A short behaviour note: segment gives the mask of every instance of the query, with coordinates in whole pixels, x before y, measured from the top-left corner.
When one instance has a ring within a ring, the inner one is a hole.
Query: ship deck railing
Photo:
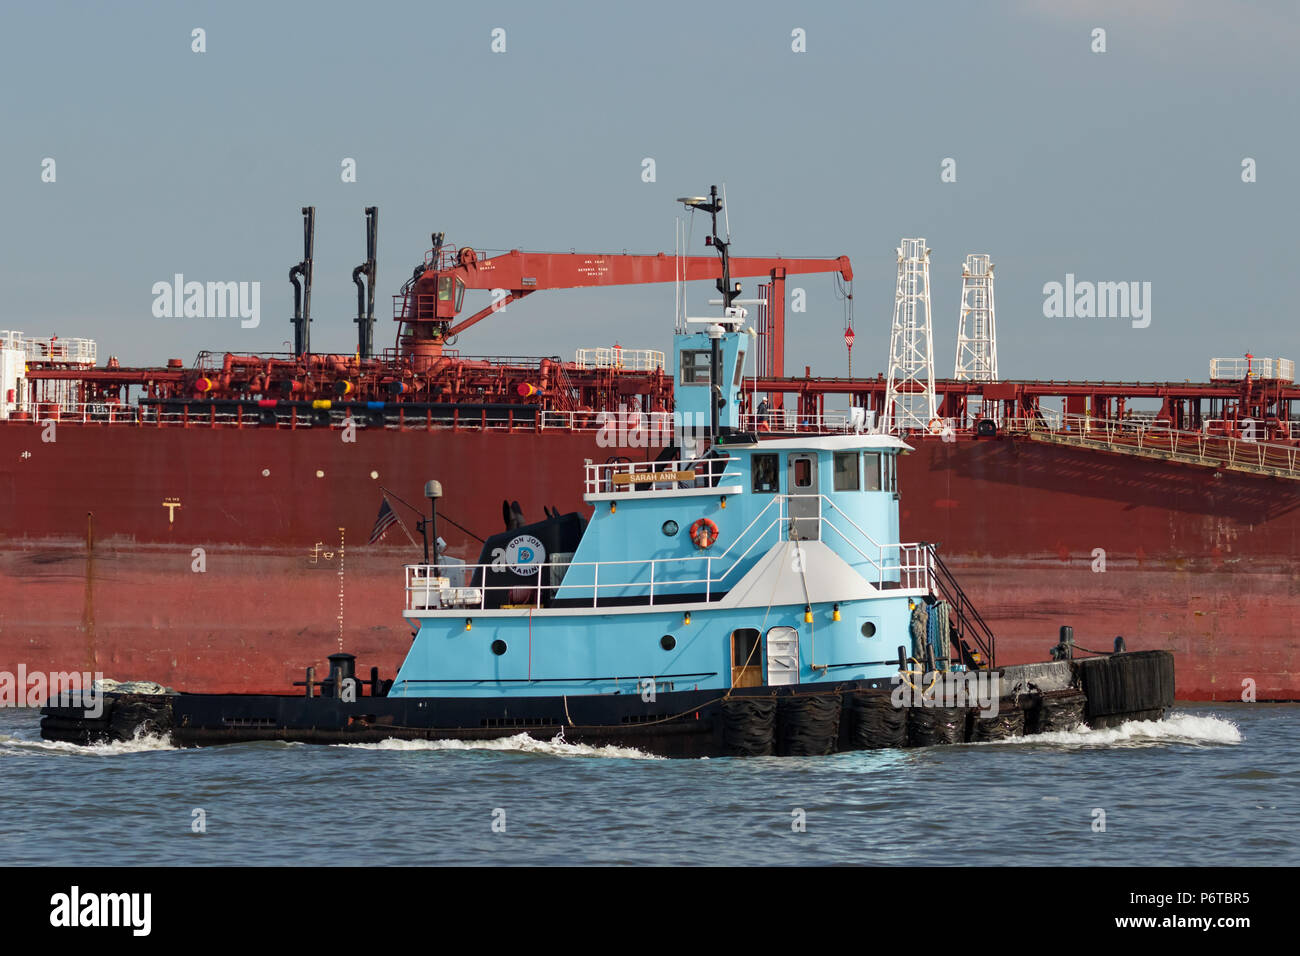
[[[343,429],[350,424],[363,429],[538,432],[544,430],[536,406],[502,404],[450,403],[441,408],[408,407],[401,403],[386,404],[383,409],[346,408],[330,400],[313,409],[313,402],[266,402],[248,401],[198,407],[178,398],[174,403],[183,406],[180,410],[165,410],[165,404],[173,400],[150,400],[144,404],[63,402],[50,398],[5,405],[0,421],[96,425],[132,425],[146,427],[262,429]],[[566,430],[597,431],[599,426],[593,421],[584,427],[572,427]],[[263,415],[273,416],[274,420],[263,420]]]
[[[614,560],[594,562],[548,561],[531,566],[530,572],[505,584],[491,582],[514,569],[503,563],[438,566],[423,564],[405,566],[407,612],[519,609],[546,610],[556,613],[583,607],[657,606],[687,603],[709,603],[719,600],[774,546],[784,542],[797,548],[806,540],[840,541],[856,557],[865,581],[882,591],[899,589],[933,593],[935,589],[933,552],[927,543],[878,543],[825,495],[777,495],[724,550],[715,555]],[[802,573],[802,557],[797,550],[791,556],[794,573]],[[800,499],[800,514],[790,514],[790,499]],[[809,533],[808,522],[816,522],[817,536]],[[804,513],[815,499],[817,513]]]
[[[1242,357],[1218,358],[1210,359],[1210,381],[1239,381],[1247,378],[1288,382],[1295,382],[1295,364],[1293,360],[1251,356],[1250,358]]]
[[[646,349],[626,349],[619,346],[607,347],[583,348],[576,349],[574,363],[579,369],[611,369],[621,371],[653,371],[665,368],[665,352]]]
[[[647,492],[707,488],[722,493],[739,493],[735,482],[741,478],[741,472],[730,467],[739,460],[733,456],[715,456],[685,460],[595,463],[584,465],[584,496],[633,496]]]
[[[869,410],[861,417],[856,417],[849,412],[801,413],[796,409],[773,408],[763,413],[744,413],[740,415],[740,430],[754,433],[775,432],[839,433],[876,431],[874,416]]]
[[[1114,452],[1134,454],[1191,464],[1300,480],[1300,447],[1253,439],[1236,435],[1219,433],[1213,421],[1204,422],[1202,431],[1191,431],[1172,428],[1166,420],[1109,420],[1079,417],[1071,428],[1039,431],[1033,435],[1041,440]],[[1243,428],[1243,423],[1219,423],[1219,427]],[[1258,423],[1262,433],[1265,425]]]
[[[605,411],[542,409],[539,414],[540,427],[573,431],[605,431],[613,437],[612,443],[620,447],[646,448],[672,445],[681,415],[673,412],[643,412],[635,410]]]

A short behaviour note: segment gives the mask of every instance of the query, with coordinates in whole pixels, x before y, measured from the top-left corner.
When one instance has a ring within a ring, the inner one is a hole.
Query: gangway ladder
[[[956,640],[961,662],[969,666],[995,668],[995,636],[971,601],[968,595],[939,556],[935,544],[925,544],[931,559],[933,591],[937,597],[947,602],[952,609],[951,622],[955,622]],[[977,663],[974,656],[978,652],[984,659]]]

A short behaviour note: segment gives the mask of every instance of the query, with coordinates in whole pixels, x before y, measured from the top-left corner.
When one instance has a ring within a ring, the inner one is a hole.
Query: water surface
[[[1027,864],[1220,865],[1300,864],[1300,753],[1294,745],[1300,705],[1224,705],[1180,706],[1167,720],[1048,735],[1023,741],[803,758],[661,760],[626,750],[537,741],[521,736],[485,744],[400,742],[330,747],[270,743],[179,751],[153,739],[86,749],[40,741],[36,710],[0,710],[0,864],[311,864]],[[202,809],[206,833],[191,832],[196,809]],[[1104,810],[1105,832],[1095,832],[1096,810]]]

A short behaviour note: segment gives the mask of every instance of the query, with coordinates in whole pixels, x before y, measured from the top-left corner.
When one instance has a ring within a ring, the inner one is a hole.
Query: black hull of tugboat
[[[854,750],[987,741],[1066,729],[1084,723],[1098,728],[1136,719],[1160,719],[1174,702],[1173,661],[1168,651],[1148,651],[1080,661],[1064,661],[1002,669],[997,715],[984,717],[979,706],[896,706],[887,680],[659,693],[646,700],[640,694],[525,698],[428,698],[363,696],[354,702],[327,697],[252,695],[106,695],[102,712],[92,717],[81,706],[43,708],[42,737],[82,744],[154,735],[182,747],[264,741],[334,744],[408,740],[482,741],[522,734],[547,741],[561,736],[566,743],[626,747],[666,757],[763,756],[807,756]]]

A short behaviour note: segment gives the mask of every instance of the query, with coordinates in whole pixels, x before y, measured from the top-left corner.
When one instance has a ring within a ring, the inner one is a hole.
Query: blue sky
[[[1300,142],[1296,121],[1300,9],[1294,3],[1121,2],[1025,0],[1001,3],[728,4],[442,3],[8,4],[0,15],[0,272],[5,280],[0,328],[91,338],[130,366],[212,351],[279,350],[292,335],[289,267],[300,258],[301,205],[318,206],[313,347],[351,352],[355,339],[352,267],[364,259],[363,206],[380,206],[378,345],[393,344],[390,299],[439,229],[453,242],[498,249],[671,252],[678,197],[727,183],[735,255],[850,255],[855,268],[855,373],[884,370],[899,238],[924,235],[930,247],[936,371],[952,374],[962,258],[986,251],[996,262],[1000,368],[1004,378],[1204,379],[1211,355],[1300,355],[1295,309]],[[541,293],[474,328],[459,343],[466,354],[563,354],[581,346],[669,347],[674,293],[671,286]],[[262,325],[244,330],[235,319],[154,319],[151,285],[180,271],[189,279],[261,281]],[[1152,324],[1136,330],[1125,320],[1044,318],[1043,284],[1075,278],[1152,283]],[[791,317],[787,370],[844,374],[843,314],[829,277],[807,278],[808,313]],[[342,158],[357,159],[357,183],[340,182]],[[206,29],[207,53],[191,53],[192,28]],[[42,158],[57,160],[57,182],[41,183]],[[956,159],[957,183],[940,182],[940,162]],[[1242,158],[1256,160],[1258,182],[1241,182]],[[506,53],[490,52],[493,28],[506,29]],[[806,30],[807,53],[791,52],[792,29]],[[641,182],[642,158],[655,158],[656,183]],[[1090,51],[1095,27],[1106,29],[1107,53]]]

